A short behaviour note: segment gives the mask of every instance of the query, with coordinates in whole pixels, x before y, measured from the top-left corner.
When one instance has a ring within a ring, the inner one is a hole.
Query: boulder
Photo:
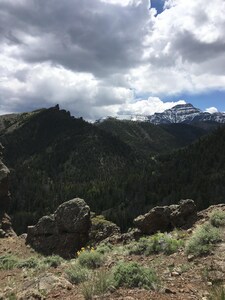
[[[9,183],[9,176],[10,172],[8,168],[4,165],[2,161],[0,159],[0,238],[3,238],[16,235],[12,228],[11,220],[7,213],[9,206],[10,202]],[[2,149],[1,143],[0,146],[0,153]]]
[[[9,237],[16,236],[16,234],[13,229],[12,227],[11,218],[5,213],[1,214],[0,215],[0,238],[4,238]]]
[[[193,200],[188,199],[186,200],[181,200],[178,205],[162,206],[158,206],[152,209],[147,213],[145,215],[141,215],[134,219],[134,224],[142,233],[147,234],[153,234],[159,231],[163,232],[170,231],[175,228],[182,228],[189,229],[197,219],[197,211],[196,206]]]
[[[91,227],[89,234],[89,240],[90,244],[94,245],[97,244],[102,241],[109,238],[120,235],[120,229],[116,224],[105,219],[104,216],[100,215],[98,216],[93,216],[91,219],[92,224]]]
[[[141,230],[142,233],[147,234],[152,234],[157,232],[158,231],[166,231],[171,229],[170,216],[170,210],[168,206],[163,207],[157,206],[144,215],[141,215],[134,219],[134,224],[137,228]]]
[[[28,228],[26,242],[37,251],[42,253],[46,255],[56,254],[60,255],[65,258],[70,258],[74,256],[77,251],[87,243],[88,239],[89,230],[91,226],[90,215],[90,209],[87,205],[84,200],[79,198],[76,198],[71,200],[64,203],[57,208],[54,214],[47,216],[42,217],[35,226],[29,226]]]
[[[0,211],[2,212],[6,212],[8,209],[10,201],[9,184],[9,179],[8,181],[9,173],[10,173],[7,167],[0,161]]]
[[[64,203],[58,207],[54,214],[58,230],[63,233],[63,232],[72,233],[76,232],[79,233],[85,233],[89,231],[90,225],[90,210],[89,206],[87,206],[84,200],[79,198],[78,198],[71,200]]]
[[[170,216],[171,224],[173,228],[177,227],[178,228],[182,228],[184,227],[186,229],[190,228],[196,220],[197,218],[197,209],[195,204],[193,200],[189,199],[185,199],[187,200],[181,200],[179,203],[179,205],[176,205],[173,209],[171,206],[171,212]]]

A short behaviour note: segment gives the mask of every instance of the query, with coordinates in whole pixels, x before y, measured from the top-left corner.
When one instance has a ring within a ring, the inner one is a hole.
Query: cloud
[[[141,112],[149,114],[168,108],[168,103],[163,104],[160,99],[168,98],[181,93],[199,93],[217,89],[224,90],[225,84],[225,18],[225,2],[221,0],[209,1],[206,5],[204,0],[165,0],[164,11],[159,14],[153,8],[149,10],[149,0],[67,0],[63,1],[19,0],[0,0],[0,112],[25,111],[43,106],[47,107],[58,103],[63,107],[71,110],[72,114],[90,119],[94,119],[107,115],[113,115],[124,112]],[[140,95],[149,95],[149,99],[144,98]],[[132,94],[135,89],[136,95]]]
[[[120,110],[117,115],[128,115],[132,114],[139,115],[152,115],[157,112],[159,113],[171,108],[179,104],[183,104],[187,103],[183,100],[180,100],[176,102],[164,102],[157,97],[150,97],[146,100],[141,100],[131,103],[127,103],[121,106]]]
[[[207,108],[205,111],[211,114],[219,112],[217,111],[219,110],[215,107],[209,107],[211,108]]]
[[[43,1],[39,0],[35,1],[26,0],[16,1],[7,1],[3,0],[0,5],[0,28],[2,28],[2,33],[3,41],[8,44],[8,48],[14,47],[14,56],[18,59],[22,59],[28,63],[50,62],[57,65],[61,65],[76,72],[86,72],[91,73],[98,77],[104,77],[115,72],[124,72],[131,67],[135,67],[140,63],[143,50],[142,43],[143,36],[147,35],[150,20],[146,5],[147,1],[127,1],[126,7],[119,5],[115,5],[110,1],[103,2],[98,0],[90,0]]]

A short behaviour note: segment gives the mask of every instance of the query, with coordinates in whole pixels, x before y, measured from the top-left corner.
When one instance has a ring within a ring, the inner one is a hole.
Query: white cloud
[[[127,115],[131,114],[140,115],[151,115],[157,112],[159,113],[171,108],[179,104],[183,104],[187,103],[183,100],[181,100],[174,102],[164,102],[157,97],[150,97],[146,100],[141,100],[131,103],[129,102],[121,106],[120,109],[118,113],[119,115],[123,114]]]
[[[215,107],[209,107],[211,108],[207,108],[205,111],[211,114],[219,112],[217,111],[219,110]]]
[[[110,4],[114,4],[124,6],[133,5],[137,5],[141,4],[142,1],[140,0],[99,0],[102,2]]]
[[[149,34],[145,36],[145,51],[144,56],[146,63],[142,67],[144,70],[144,76],[140,76],[140,73],[134,68],[133,73],[139,73],[138,79],[134,76],[135,87],[140,86],[145,87],[145,91],[167,94],[174,94],[187,91],[192,92],[200,92],[212,89],[224,89],[225,83],[224,71],[225,63],[225,21],[224,17],[225,11],[225,2],[221,0],[210,1],[206,4],[204,0],[168,0],[165,4],[166,9],[160,14],[152,18],[154,24]]]
[[[83,116],[88,119],[93,119],[108,115],[113,115],[124,112],[150,114],[163,111],[178,102],[164,103],[159,99],[169,95],[173,99],[174,95],[181,93],[199,93],[217,89],[225,90],[225,17],[225,0],[208,1],[206,5],[205,0],[166,0],[165,9],[162,13],[157,15],[155,9],[148,11],[149,0],[77,0],[57,1],[1,0],[0,7],[0,112],[29,110],[43,106],[49,106],[58,103],[63,107],[71,110],[74,115]],[[136,89],[136,95],[152,95],[149,99],[135,99],[132,89]]]

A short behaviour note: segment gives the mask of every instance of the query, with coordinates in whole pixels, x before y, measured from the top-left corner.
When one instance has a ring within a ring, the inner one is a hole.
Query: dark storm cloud
[[[64,1],[42,0],[25,0],[23,1],[2,1],[0,4],[0,17],[1,39],[10,43],[18,44],[20,47],[16,55],[28,62],[39,62],[50,61],[75,71],[84,72],[89,72],[101,77],[119,70],[125,70],[138,65],[140,63],[143,49],[143,37],[149,31],[148,22],[150,20],[148,10],[146,9],[148,1],[143,1],[139,6],[131,5],[124,7],[103,3],[97,0],[68,0]]]
[[[174,40],[173,46],[173,50],[174,52],[178,52],[181,57],[185,60],[189,61],[190,62],[200,63],[215,58],[215,56],[219,56],[220,54],[224,54],[225,48],[225,41],[220,39],[217,40],[212,42],[206,42],[202,41],[198,38],[192,33],[187,31],[183,31],[183,32],[177,34],[176,38]]]

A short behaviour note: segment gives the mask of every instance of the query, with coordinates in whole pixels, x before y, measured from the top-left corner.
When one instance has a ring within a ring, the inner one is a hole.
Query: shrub
[[[218,227],[225,226],[225,212],[221,210],[214,210],[210,216],[210,222],[213,226]]]
[[[191,253],[196,256],[197,256],[209,253],[212,249],[213,245],[221,240],[221,235],[219,229],[214,227],[209,223],[207,222],[196,229],[192,236],[187,243],[185,248],[186,252],[187,253]]]
[[[104,243],[100,244],[97,248],[96,251],[102,254],[105,254],[110,252],[111,250],[112,252],[113,246],[110,244],[105,244]]]
[[[30,257],[30,258],[23,260],[22,260],[17,263],[17,267],[20,268],[34,268],[38,267],[40,262],[39,261],[36,257]]]
[[[43,263],[46,264],[51,267],[55,267],[55,268],[59,266],[63,261],[63,260],[60,256],[56,255],[51,255],[53,256],[49,256],[45,258],[44,257]]]
[[[88,274],[90,273],[87,269],[82,267],[77,263],[69,268],[66,272],[67,276],[68,276],[69,280],[72,284],[78,284],[88,279]]]
[[[93,269],[97,268],[101,266],[104,260],[104,258],[102,254],[94,250],[88,251],[90,250],[86,250],[81,252],[78,257],[78,261],[81,266]]]
[[[183,241],[172,237],[173,236],[166,233],[158,233],[148,238],[142,238],[137,242],[134,243],[129,246],[129,254],[143,255],[141,254],[143,254],[147,256],[152,254],[157,253],[171,254],[175,252],[182,246],[183,246]]]
[[[147,289],[152,288],[157,281],[157,278],[153,270],[149,268],[142,267],[142,266],[134,262],[126,263],[122,262],[124,263],[121,263],[115,268],[114,273],[114,278],[116,287],[120,287],[122,286],[130,288],[139,287],[145,288]]]
[[[19,261],[20,260],[16,257],[12,255],[2,255],[4,256],[0,256],[0,270],[9,270],[17,267],[17,265]]]

